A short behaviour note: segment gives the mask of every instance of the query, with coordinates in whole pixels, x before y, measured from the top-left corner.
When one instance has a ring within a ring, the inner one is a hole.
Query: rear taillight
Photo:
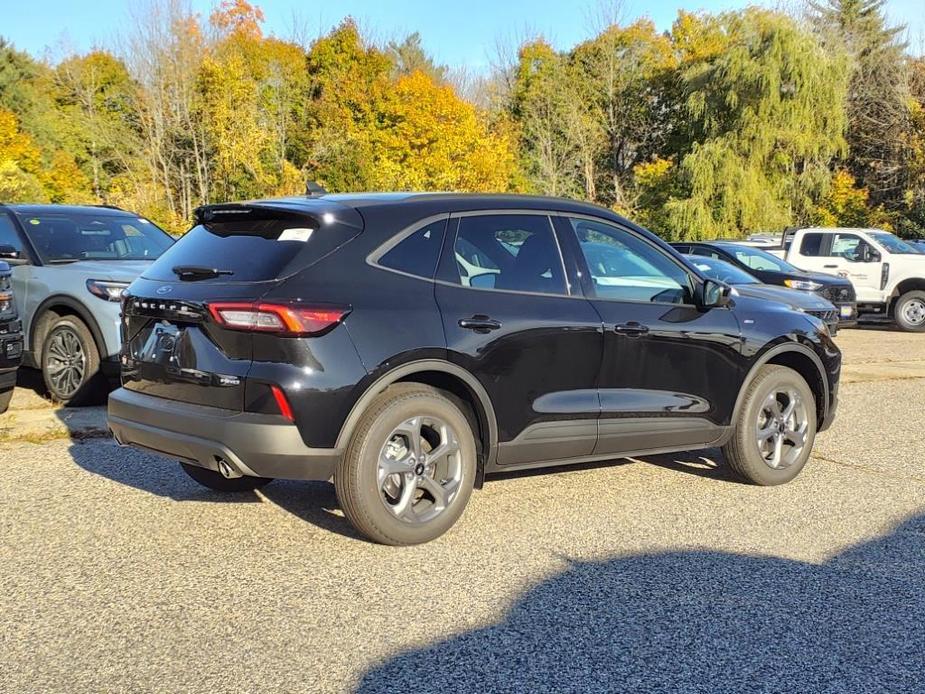
[[[330,329],[342,321],[349,312],[349,308],[337,307],[315,307],[296,304],[218,302],[208,304],[208,308],[213,319],[226,328],[245,331],[268,332],[291,336],[304,336],[320,334]]]

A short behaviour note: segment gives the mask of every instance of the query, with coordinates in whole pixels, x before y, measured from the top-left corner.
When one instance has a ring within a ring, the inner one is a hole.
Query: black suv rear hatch
[[[239,411],[245,409],[246,382],[252,361],[254,332],[226,327],[209,311],[210,304],[231,302],[244,305],[255,303],[286,278],[305,269],[357,236],[363,229],[363,219],[356,210],[321,199],[207,206],[196,211],[196,225],[130,286],[123,301],[123,385],[128,389],[163,398]]]

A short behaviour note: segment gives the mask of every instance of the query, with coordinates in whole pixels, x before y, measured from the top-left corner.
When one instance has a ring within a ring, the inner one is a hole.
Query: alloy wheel
[[[68,328],[58,328],[51,337],[47,348],[44,367],[51,383],[57,392],[56,394],[64,399],[68,399],[76,393],[84,379],[87,358],[82,345],[76,333]]]
[[[450,505],[460,490],[463,471],[457,434],[448,423],[434,416],[417,416],[406,420],[393,429],[380,451],[377,470],[377,478],[380,498],[388,510],[400,520],[411,523],[424,523],[434,519]]]
[[[765,464],[774,469],[785,469],[795,463],[800,457],[806,444],[807,433],[809,424],[807,406],[796,390],[788,388],[773,390],[763,402],[758,415],[756,443],[760,454]]]

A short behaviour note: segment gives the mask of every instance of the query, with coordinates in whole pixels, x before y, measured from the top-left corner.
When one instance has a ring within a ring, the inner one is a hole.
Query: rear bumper
[[[296,426],[283,420],[280,416],[241,412],[179,402],[151,396],[121,388],[109,395],[108,426],[119,444],[137,447],[209,469],[218,471],[218,460],[224,460],[244,475],[274,478],[308,480],[329,480],[342,453],[338,450],[310,448],[305,445]]]

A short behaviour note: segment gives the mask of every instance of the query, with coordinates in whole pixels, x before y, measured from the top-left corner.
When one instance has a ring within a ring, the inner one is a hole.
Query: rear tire
[[[273,481],[272,477],[268,478],[249,476],[244,476],[237,478],[227,478],[218,472],[187,463],[180,463],[181,467],[190,477],[203,486],[216,491],[228,493],[247,492],[260,488]]]
[[[477,468],[477,448],[470,420],[450,396],[435,388],[417,383],[402,383],[391,386],[374,400],[360,419],[344,456],[338,463],[334,476],[337,497],[347,518],[358,531],[375,542],[391,545],[413,545],[433,540],[449,530],[462,514],[472,492]]]
[[[761,367],[757,375],[748,386],[735,426],[735,433],[722,449],[727,463],[737,477],[748,483],[765,486],[784,484],[797,476],[810,457],[817,427],[816,404],[813,392],[799,373],[785,366],[768,365]]]
[[[41,368],[45,386],[52,399],[68,406],[100,404],[105,396],[105,380],[100,372],[100,354],[92,335],[86,324],[75,316],[65,315],[54,318],[45,334],[42,347]]]
[[[908,332],[925,332],[925,291],[919,290],[913,290],[901,295],[894,304],[893,313],[894,320],[901,329]]]

